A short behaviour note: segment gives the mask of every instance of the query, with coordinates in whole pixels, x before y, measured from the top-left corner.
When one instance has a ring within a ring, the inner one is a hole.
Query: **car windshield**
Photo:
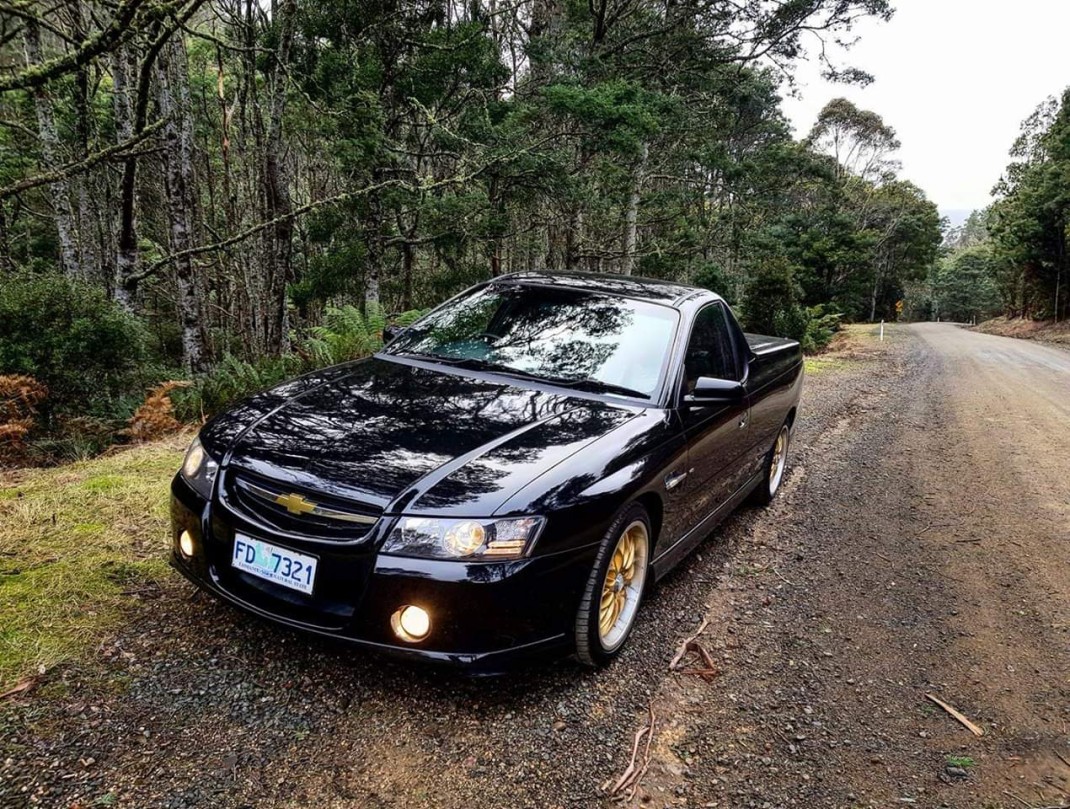
[[[453,300],[413,325],[392,342],[385,353],[429,358],[455,365],[502,372],[590,390],[649,398],[656,392],[678,321],[678,313],[669,307],[643,301],[568,289],[493,283]]]

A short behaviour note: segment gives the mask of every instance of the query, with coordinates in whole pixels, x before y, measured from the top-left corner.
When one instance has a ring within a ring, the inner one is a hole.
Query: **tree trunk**
[[[535,92],[545,84],[551,76],[553,62],[549,45],[554,42],[559,27],[562,10],[559,6],[557,0],[533,0],[531,17],[528,29],[529,84],[528,91]]]
[[[120,217],[116,256],[115,276],[113,280],[113,295],[116,301],[130,312],[133,308],[133,292],[128,283],[136,269],[137,259],[136,226],[135,220],[136,200],[135,177],[136,158],[127,158],[124,162],[124,168],[120,191]],[[134,136],[134,115],[131,94],[132,75],[129,45],[123,44],[112,55],[113,103],[117,142],[125,142]]]
[[[10,254],[10,244],[8,236],[8,230],[4,203],[0,200],[0,272],[13,270],[14,264]]]
[[[878,296],[881,283],[883,277],[884,261],[879,255],[874,263],[875,270],[875,274],[871,297],[871,309],[869,321],[872,323],[876,321],[876,315]]]
[[[183,49],[180,38],[176,36],[161,52],[157,62],[157,72],[159,81],[158,102],[161,115],[167,120],[164,125],[166,184],[170,222],[170,247],[172,252],[180,254],[192,247],[193,195],[192,146],[188,109],[181,105],[180,100],[188,97],[188,85],[184,74],[185,66],[181,58]],[[182,336],[183,365],[193,374],[206,370],[206,355],[201,327],[200,302],[196,273],[191,255],[180,256],[175,262],[179,314]]]
[[[364,302],[365,314],[369,313],[372,308],[381,306],[381,269],[384,259],[382,198],[378,192],[371,195],[368,201],[369,209],[367,228],[369,234],[367,238],[367,260],[365,276]],[[381,176],[379,170],[372,171],[373,183],[379,183]]]
[[[287,288],[292,279],[292,246],[293,226],[288,167],[285,162],[285,144],[283,140],[282,127],[286,103],[287,68],[294,37],[296,10],[296,0],[284,0],[275,18],[279,27],[279,39],[268,87],[268,113],[266,125],[263,171],[263,190],[268,220],[276,222],[267,234],[266,255],[266,279],[268,295],[274,315],[266,320],[268,350],[274,353],[284,353],[289,347],[289,322],[287,300]]]
[[[579,269],[579,252],[583,237],[583,211],[577,203],[570,215],[570,220],[566,236],[565,253],[565,264],[564,269],[569,270]]]
[[[66,275],[73,277],[81,275],[81,271],[70,197],[69,182],[65,177],[49,184],[58,235],[61,268]],[[33,90],[41,153],[47,171],[63,164],[60,154],[59,142],[51,99],[43,85]],[[34,20],[26,20],[24,30],[25,55],[27,66],[39,65],[43,60],[39,28]]]
[[[97,213],[104,200],[91,200],[91,188],[92,174],[84,172],[72,179],[76,187],[77,203],[76,233],[79,239],[78,252],[82,273],[87,277],[98,277],[102,262],[91,223],[97,220]],[[89,107],[89,67],[82,64],[74,74],[75,142],[75,158],[80,161],[88,158],[91,129],[91,119]],[[75,41],[82,42],[86,37],[82,0],[67,0],[72,22],[71,33]]]
[[[621,273],[625,275],[631,275],[634,271],[637,242],[637,222],[641,191],[649,149],[648,144],[644,142],[641,147],[640,156],[633,172],[632,184],[626,211],[625,227],[621,265]]]

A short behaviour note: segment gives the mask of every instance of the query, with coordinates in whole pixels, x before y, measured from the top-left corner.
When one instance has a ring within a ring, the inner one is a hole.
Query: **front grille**
[[[355,502],[308,490],[297,489],[286,483],[243,472],[228,475],[225,486],[225,492],[232,508],[256,520],[288,533],[337,541],[354,541],[367,535],[381,515],[381,510],[371,505]]]

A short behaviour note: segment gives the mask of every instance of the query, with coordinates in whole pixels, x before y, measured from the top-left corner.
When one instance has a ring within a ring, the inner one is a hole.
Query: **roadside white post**
[[[880,341],[884,341],[884,321],[883,318],[880,324]]]

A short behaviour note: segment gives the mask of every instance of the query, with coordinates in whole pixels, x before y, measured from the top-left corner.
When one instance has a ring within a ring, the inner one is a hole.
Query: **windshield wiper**
[[[547,378],[555,384],[596,393],[609,393],[646,399],[650,398],[648,394],[628,387],[593,379]]]
[[[390,351],[385,353],[395,356],[399,356],[431,362],[436,362],[453,366],[462,364],[468,361],[466,358],[456,358],[435,354],[421,352],[407,351]]]
[[[481,360],[471,360],[474,365],[470,366],[514,376],[521,378],[594,393],[604,393],[615,394],[646,399],[650,398],[648,394],[628,387],[589,378],[581,379],[528,372]]]

